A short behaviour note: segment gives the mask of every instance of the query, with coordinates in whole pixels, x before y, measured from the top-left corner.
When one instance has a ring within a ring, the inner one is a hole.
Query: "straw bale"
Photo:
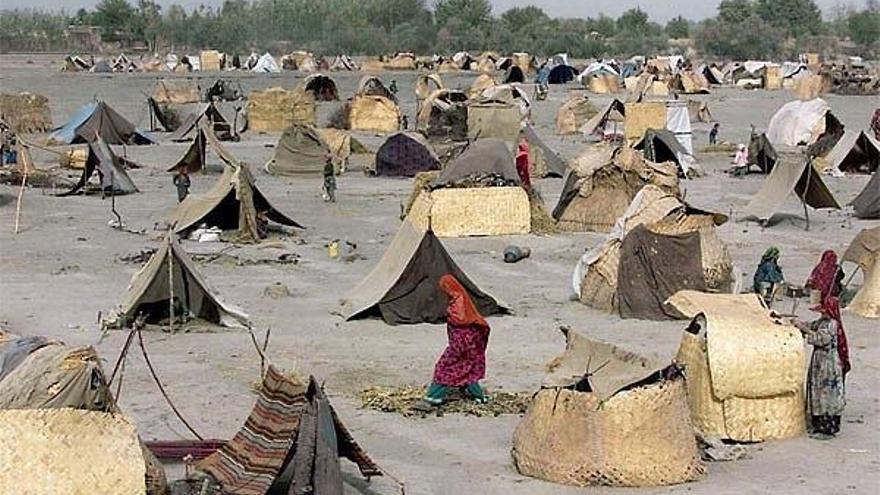
[[[349,120],[351,129],[384,133],[391,133],[399,130],[400,122],[400,110],[394,102],[381,96],[357,96],[352,100],[349,112]]]
[[[123,495],[143,495],[147,490],[145,461],[134,425],[123,415],[73,409],[40,409],[36,410],[0,410],[0,467],[0,493],[17,493],[39,495],[101,493]]]
[[[857,293],[855,297],[846,309],[865,318],[880,318],[880,253],[874,253],[873,258],[873,262],[865,269],[864,276],[864,283]]]
[[[809,101],[819,97],[825,92],[824,84],[822,76],[813,74],[797,78],[792,86],[792,90],[797,98],[802,101]]]
[[[649,94],[653,96],[669,96],[669,91],[667,83],[663,81],[658,81],[656,80],[651,83],[649,90]]]
[[[44,96],[25,92],[18,94],[0,94],[0,119],[7,123],[15,134],[24,134],[46,132],[53,128],[48,99]]]
[[[158,81],[152,97],[158,104],[179,104],[196,103],[201,101],[198,87],[194,82],[187,80],[162,79]]]
[[[204,72],[207,71],[218,71],[222,69],[221,64],[221,53],[215,50],[205,50],[200,52],[200,70]]]
[[[63,167],[78,169],[84,169],[88,154],[88,147],[82,147],[80,148],[72,148],[59,156],[59,164]]]
[[[764,83],[763,81],[764,89],[773,90],[781,89],[783,84],[782,71],[782,67],[778,65],[767,65],[763,74]]]
[[[605,94],[616,93],[620,91],[620,85],[617,76],[609,74],[605,75],[595,75],[588,78],[587,85],[588,91],[599,94]]]
[[[518,470],[523,474],[570,485],[653,486],[681,483],[697,479],[706,473],[696,444],[688,411],[684,380],[680,378],[622,391],[602,403],[595,394],[563,389],[545,389],[538,393],[525,416],[514,432],[512,455]]]
[[[556,132],[560,135],[564,135],[579,134],[582,126],[599,111],[591,101],[583,96],[578,95],[571,98],[562,105],[557,112],[556,123]]]
[[[275,87],[262,91],[253,91],[249,97],[247,105],[247,116],[250,129],[257,132],[281,132],[294,124],[315,125],[316,121],[316,112],[314,99],[311,93],[303,91],[287,91],[279,87]]]
[[[477,188],[455,188],[437,189],[430,193],[430,209],[429,218],[430,226],[437,237],[448,237],[526,234],[530,232],[531,220],[529,199],[525,191],[519,187],[479,187]]]
[[[625,137],[628,141],[641,139],[647,129],[666,129],[666,107],[664,102],[644,102],[642,103],[627,103],[625,115]]]

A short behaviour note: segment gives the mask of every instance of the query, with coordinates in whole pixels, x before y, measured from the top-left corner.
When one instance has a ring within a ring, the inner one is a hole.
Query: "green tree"
[[[880,11],[872,11],[867,9],[851,14],[847,21],[848,30],[852,41],[861,46],[870,46],[880,43]]]
[[[719,3],[718,12],[720,21],[727,23],[741,23],[749,19],[755,12],[755,10],[751,0],[724,0]]]
[[[669,20],[666,25],[665,30],[666,34],[671,38],[676,39],[688,38],[690,34],[690,22],[682,16],[680,15]]]
[[[439,27],[447,27],[454,20],[459,27],[476,28],[488,26],[492,22],[491,9],[491,3],[487,0],[436,0],[434,12],[436,22]]]
[[[505,28],[515,32],[520,31],[529,26],[535,24],[546,24],[550,19],[548,15],[540,8],[535,6],[528,6],[526,7],[518,7],[512,8],[502,13],[501,18]]]
[[[647,14],[639,8],[629,9],[620,16],[617,21],[617,29],[620,31],[629,31],[631,32],[638,31],[645,28],[649,22],[649,18]]]
[[[120,34],[126,33],[130,33],[131,22],[135,15],[135,9],[125,0],[102,0],[97,6],[91,20],[101,28],[104,39],[111,41],[116,41],[120,39]]]
[[[822,23],[821,12],[813,0],[757,0],[755,7],[756,14],[772,27],[780,30],[785,34],[795,38],[810,34],[819,34],[822,29]]]

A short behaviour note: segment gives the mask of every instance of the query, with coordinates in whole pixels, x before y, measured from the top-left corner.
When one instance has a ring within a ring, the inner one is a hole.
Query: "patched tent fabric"
[[[390,136],[377,151],[376,155],[374,175],[382,176],[412,177],[421,172],[440,169],[440,162],[430,145],[420,133],[402,132]]]
[[[321,136],[313,127],[304,125],[294,125],[284,131],[275,147],[273,158],[266,164],[266,171],[271,175],[293,175],[302,173],[319,174],[323,172],[326,155],[331,154],[330,148]]]
[[[125,168],[138,168],[136,164],[126,159],[117,156],[107,144],[99,137],[88,143],[88,153],[80,179],[72,189],[58,196],[66,196],[76,194],[86,187],[91,177],[97,172],[100,180],[100,188],[103,193],[119,195],[133,193],[139,191],[127,172]]]
[[[875,171],[868,183],[860,193],[851,203],[856,216],[863,219],[875,219],[880,218],[880,171]]]
[[[154,144],[153,140],[144,132],[137,128],[103,101],[87,104],[76,112],[65,125],[54,130],[49,137],[50,142],[62,144],[72,144],[87,143],[98,137],[102,138],[106,143],[116,145],[141,145]]]
[[[512,154],[505,142],[497,139],[480,139],[471,143],[453,162],[449,164],[431,184],[431,188],[445,187],[478,176],[494,175],[506,182],[515,185],[521,185],[521,181],[517,172]]]
[[[601,136],[608,133],[619,134],[623,134],[626,111],[625,104],[617,99],[613,99],[602,111],[597,113],[584,123],[580,130],[583,134]]]
[[[773,316],[756,294],[729,295],[683,291],[670,298],[669,305],[692,322],[683,333],[676,361],[685,366],[691,414],[697,429],[704,437],[743,442],[756,442],[800,436],[805,430],[804,368],[806,363],[804,340],[797,328]]]
[[[304,80],[301,84],[301,90],[312,93],[315,101],[336,101],[339,99],[337,86],[334,80],[328,76],[319,73],[311,75]]]
[[[828,116],[830,112],[830,106],[826,101],[820,98],[807,101],[796,100],[783,105],[770,120],[767,131],[767,136],[771,143],[778,145],[794,146],[815,144],[826,131]]]
[[[845,131],[843,137],[838,141],[825,158],[828,166],[841,172],[870,174],[876,171],[880,165],[880,144],[874,138],[864,131]]]
[[[501,139],[511,143],[515,141],[521,128],[522,122],[521,108],[512,103],[490,98],[482,98],[471,102],[468,106],[467,115],[468,137],[472,139],[479,139],[492,138]]]
[[[217,227],[223,230],[234,230],[239,241],[246,242],[258,242],[260,238],[256,217],[258,213],[265,213],[266,219],[282,225],[301,228],[301,225],[273,207],[255,185],[254,179],[246,165],[226,166],[224,172],[209,190],[201,194],[189,194],[183,202],[178,204],[168,218],[168,223],[174,226],[175,234],[186,235],[204,223],[209,227]]]
[[[688,408],[685,379],[679,368],[647,359],[607,343],[589,339],[563,327],[566,343],[565,352],[549,364],[550,372],[514,432],[512,454],[517,470],[522,474],[568,485],[655,486],[681,483],[698,479],[705,473]]]
[[[674,162],[679,168],[683,176],[686,176],[691,168],[694,160],[690,152],[681,144],[672,131],[665,129],[647,129],[641,140],[634,144],[633,148],[642,151],[646,160],[657,163],[670,162]]]
[[[571,135],[580,133],[582,128],[586,122],[595,116],[599,112],[588,96],[576,95],[567,100],[558,110],[556,120],[556,133],[560,135]]]
[[[767,221],[780,210],[783,204],[793,192],[805,203],[812,208],[829,208],[840,209],[840,206],[822,179],[820,175],[809,162],[800,157],[796,158],[786,158],[779,161],[765,181],[762,187],[751,200],[745,209],[747,216],[762,221]]]
[[[369,317],[379,317],[391,325],[445,322],[447,301],[438,288],[439,279],[444,275],[451,274],[464,286],[479,312],[484,316],[510,313],[506,305],[482,290],[461,270],[432,231],[417,226],[405,219],[379,263],[352,291],[346,298],[342,312],[346,320]]]
[[[865,318],[880,318],[880,226],[868,229],[864,229],[857,235],[843,255],[842,260],[856,263],[863,272],[863,283],[856,295],[847,307],[847,311],[853,312]]]
[[[673,319],[675,315],[665,308],[665,301],[680,290],[690,290],[704,291],[706,287],[703,271],[700,233],[695,231],[671,235],[665,235],[652,232],[643,225],[639,225],[625,235],[620,247],[620,260],[617,277],[618,281],[617,294],[618,308],[621,318],[633,318],[653,320]]]
[[[235,138],[235,133],[231,125],[223,116],[213,103],[207,103],[198,105],[193,112],[189,114],[179,126],[167,138],[172,141],[186,141],[194,138],[201,124],[206,124],[206,126],[220,141],[231,140]]]
[[[432,93],[423,101],[419,105],[416,123],[416,129],[426,135],[431,140],[453,140],[459,141],[467,139],[468,129],[468,107],[467,103],[468,97],[464,92],[456,90],[440,89]]]
[[[213,151],[224,165],[231,166],[237,166],[238,162],[221,144],[206,122],[202,121],[197,124],[197,128],[192,141],[190,145],[179,160],[173,165],[166,170],[170,172],[175,172],[179,170],[185,170],[189,173],[193,173],[202,171],[207,163],[207,150]]]
[[[356,442],[337,414],[315,378],[310,376],[307,385],[287,376],[270,364],[262,381],[259,396],[250,414],[237,434],[218,451],[196,464],[195,469],[208,475],[219,484],[221,493],[232,495],[251,495],[309,493],[335,495],[343,495],[343,479],[338,458],[344,457],[355,463],[364,477],[381,476],[382,471]]]

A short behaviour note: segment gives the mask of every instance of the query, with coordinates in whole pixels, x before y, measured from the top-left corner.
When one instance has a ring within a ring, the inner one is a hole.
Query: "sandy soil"
[[[772,493],[873,494],[880,485],[879,375],[880,341],[877,322],[845,314],[855,367],[848,380],[848,402],[841,437],[827,443],[801,438],[754,446],[751,460],[712,464],[705,480],[681,486],[642,490],[578,489],[555,485],[519,475],[510,461],[511,436],[519,417],[479,418],[452,416],[416,420],[359,409],[358,392],[369,385],[426,384],[446,338],[443,325],[391,327],[379,321],[342,322],[338,302],[378,261],[399,225],[400,204],[410,193],[412,181],[368,178],[354,170],[339,179],[338,203],[329,206],[320,199],[320,177],[285,179],[269,177],[261,169],[278,135],[248,135],[227,148],[253,167],[260,187],[276,205],[309,227],[279,249],[235,248],[230,253],[262,259],[293,251],[302,258],[298,265],[241,267],[217,262],[200,267],[225,299],[247,310],[260,334],[271,327],[271,360],[284,368],[318,376],[357,438],[383,467],[406,481],[409,494],[691,493],[710,494]],[[160,146],[128,147],[124,152],[147,167],[131,173],[142,193],[116,199],[117,206],[130,228],[148,230],[145,236],[109,229],[110,204],[95,197],[54,198],[48,191],[29,189],[24,198],[21,233],[13,236],[14,203],[0,207],[0,316],[4,327],[23,335],[49,335],[73,344],[95,344],[109,368],[125,340],[122,331],[102,337],[96,326],[97,313],[114,308],[137,266],[118,262],[115,257],[157,244],[153,226],[176,202],[170,176],[162,171],[185,150],[183,145],[164,143]],[[453,257],[479,284],[512,305],[517,315],[492,319],[487,387],[512,391],[535,391],[544,375],[544,364],[562,350],[561,324],[640,352],[670,359],[677,347],[683,322],[623,321],[570,300],[570,273],[582,252],[602,239],[596,234],[568,234],[549,237],[527,236],[444,240]],[[148,335],[150,355],[177,406],[205,437],[228,438],[240,427],[255,398],[249,386],[258,377],[259,363],[246,332],[223,332],[207,334]],[[49,96],[55,123],[61,125],[79,107],[97,96],[140,125],[147,126],[146,98],[159,74],[60,74],[54,58],[1,56],[0,87],[5,92],[29,90]],[[838,212],[814,212],[809,233],[799,220],[787,219],[765,230],[753,223],[730,222],[719,230],[741,272],[749,276],[767,245],[780,245],[786,276],[801,283],[824,248],[844,249],[860,229],[873,225]],[[129,360],[120,402],[146,439],[186,439],[186,431],[163,402],[139,356]],[[792,97],[787,91],[757,92],[720,89],[704,97],[722,124],[722,140],[745,140],[751,123],[763,129],[776,109]],[[685,183],[688,200],[696,206],[737,215],[762,184],[759,175],[737,180],[721,172],[730,158],[722,155],[700,156],[708,175]],[[553,126],[556,110],[572,88],[552,87],[549,101],[535,103],[534,115],[539,131],[565,158],[573,158],[586,144],[579,138],[559,139]],[[866,128],[878,98],[827,96],[837,116],[850,128]],[[295,85],[304,75],[286,72],[279,75],[228,74],[247,90]],[[350,263],[328,258],[325,244],[335,238],[355,242],[364,258]],[[868,181],[867,176],[826,180],[842,204],[852,199]],[[414,123],[413,73],[383,74],[398,81],[404,110]],[[345,462],[353,493],[395,493],[393,482],[377,478],[367,487],[355,481],[355,470]],[[517,264],[503,264],[500,253],[510,243],[532,247],[532,257]],[[550,209],[563,186],[558,178],[537,181]],[[334,74],[343,96],[352,95],[361,74]],[[263,296],[263,289],[277,281],[289,287],[293,296],[279,300]],[[474,75],[442,76],[447,85],[468,87]],[[185,244],[190,252],[214,252],[229,246]],[[205,190],[216,176],[196,176],[193,191]],[[707,125],[697,123],[695,142],[704,144]],[[319,115],[324,122],[337,104],[320,104]],[[363,135],[357,136],[374,149],[382,138]],[[800,203],[790,199],[786,212],[799,216]],[[53,156],[38,152],[37,161],[49,162]],[[0,186],[0,193],[15,194],[15,187]],[[811,316],[801,303],[798,312],[805,318]],[[203,84],[213,76],[198,76]]]

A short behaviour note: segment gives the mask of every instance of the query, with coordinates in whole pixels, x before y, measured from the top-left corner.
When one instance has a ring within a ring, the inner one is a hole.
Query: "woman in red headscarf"
[[[432,381],[424,400],[431,405],[440,405],[449,391],[456,388],[464,388],[467,394],[479,402],[484,402],[488,399],[478,381],[485,377],[486,363],[486,350],[490,331],[490,327],[478,311],[466,290],[454,276],[448,274],[441,277],[438,285],[442,292],[448,297],[447,322],[448,345],[436,364]]]
[[[839,432],[841,415],[845,406],[845,376],[851,368],[847,341],[841,318],[838,297],[830,296],[824,299],[821,305],[811,309],[822,313],[819,319],[809,323],[795,321],[795,326],[801,330],[809,344],[814,346],[807,378],[807,407],[811,422],[811,437],[819,439],[830,439]]]
[[[530,146],[525,134],[526,133],[520,133],[516,156],[516,169],[522,183],[523,188],[529,191],[531,187],[530,178],[530,171],[531,167],[530,160]]]
[[[841,283],[844,277],[844,273],[838,264],[837,255],[833,250],[826,250],[822,255],[820,262],[815,266],[805,285],[807,288],[816,290],[820,292],[820,296],[819,303],[828,297],[839,297],[842,287]]]

